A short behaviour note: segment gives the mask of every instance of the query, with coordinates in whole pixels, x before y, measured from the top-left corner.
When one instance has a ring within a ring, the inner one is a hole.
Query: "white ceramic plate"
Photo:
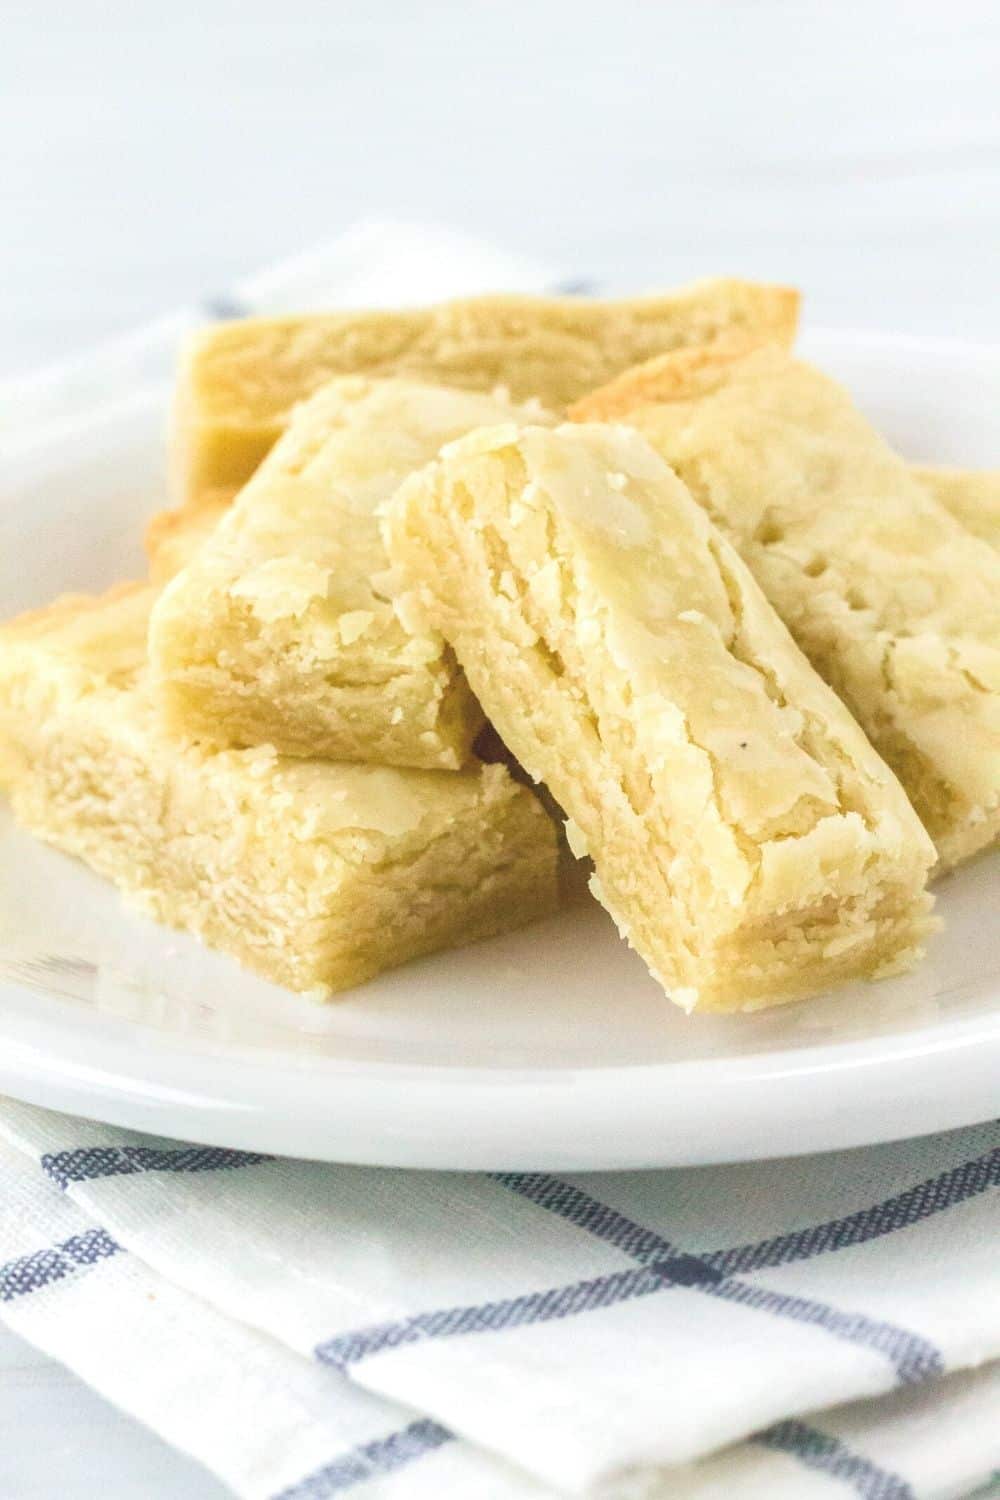
[[[779,1011],[727,1020],[690,1018],[671,1008],[599,908],[586,900],[531,930],[397,970],[325,1009],[267,985],[189,940],[125,913],[117,897],[89,872],[14,830],[0,817],[0,1090],[33,1102],[175,1137],[263,1151],[355,1162],[443,1168],[606,1169],[743,1159],[862,1144],[970,1123],[994,1114],[1000,1101],[1000,932],[996,856],[987,857],[942,883],[938,906],[946,924],[918,973],[874,986],[855,986]],[[3,476],[0,500],[0,602],[4,614],[45,600],[64,587],[97,587],[140,567],[137,539],[144,514],[160,503],[162,402],[150,392],[88,430],[20,452]],[[1000,350],[888,337],[816,333],[804,341],[807,353],[844,378],[896,445],[915,460],[999,466]]]

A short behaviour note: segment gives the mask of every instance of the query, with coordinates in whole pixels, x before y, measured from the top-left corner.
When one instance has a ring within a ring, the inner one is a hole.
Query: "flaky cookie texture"
[[[189,564],[168,586],[152,614],[150,656],[154,687],[169,728],[220,747],[271,743],[284,753],[428,768],[456,768],[468,761],[483,715],[444,641],[435,632],[406,630],[379,582],[388,565],[376,514],[404,477],[436,454],[441,445],[476,426],[529,413],[542,422],[546,414],[536,405],[516,407],[504,398],[411,381],[342,377],[331,382],[298,409],[286,434],[208,538],[197,538],[199,508],[186,507],[192,523],[172,532],[174,550],[199,542]]]
[[[268,749],[210,753],[166,734],[148,695],[144,641],[155,590],[139,584],[96,598],[73,596],[0,628],[0,776],[17,819],[32,832],[88,863],[160,921],[190,930],[266,977],[293,989],[327,995],[418,955],[508,930],[551,910],[557,899],[556,831],[535,798],[498,764],[448,774],[285,758]]]
[[[1000,470],[968,470],[955,468],[920,466],[911,471],[931,492],[938,501],[968,530],[1000,552]]]
[[[571,415],[580,420],[624,420],[644,434],[734,543],[766,594],[818,671],[840,694],[902,782],[938,848],[943,868],[994,843],[1000,833],[1000,554],[958,522],[871,427],[839,384],[776,348],[683,351],[651,362],[577,404]]]
[[[293,407],[336,375],[404,376],[484,392],[503,386],[516,401],[536,398],[555,411],[635,363],[681,345],[709,340],[729,329],[747,329],[758,337],[790,344],[796,332],[799,297],[789,288],[723,278],[701,281],[665,294],[615,301],[570,297],[491,296],[456,301],[421,309],[351,312],[228,322],[195,336],[183,361],[177,389],[171,463],[175,501],[196,502],[202,495],[243,485],[284,430]]]
[[[595,892],[674,999],[690,1009],[750,1009],[808,993],[844,977],[905,967],[915,959],[929,923],[925,879],[936,853],[901,788],[842,705],[807,663],[735,552],[642,437],[620,426],[521,428],[510,425],[463,438],[403,485],[386,514],[386,542],[401,580],[397,607],[405,617],[431,623],[451,642],[490,718],[520,761],[568,812],[571,843],[595,860]]]
[[[198,548],[214,529],[237,492],[228,488],[204,493],[198,501],[154,514],[147,525],[145,539],[151,582],[164,584],[190,562]],[[910,471],[967,530],[1000,551],[1000,470],[972,470],[934,466],[914,465]]]

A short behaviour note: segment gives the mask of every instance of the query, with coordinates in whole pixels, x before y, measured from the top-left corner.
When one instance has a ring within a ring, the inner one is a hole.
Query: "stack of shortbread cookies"
[[[749,1010],[913,965],[933,924],[928,877],[993,844],[1000,833],[1000,476],[907,468],[830,379],[792,357],[799,298],[785,288],[714,279],[664,295],[621,301],[487,297],[417,311],[328,314],[222,324],[197,337],[181,365],[171,444],[176,505],[148,527],[149,578],[94,597],[67,596],[0,629],[0,778],[20,823],[103,873],[154,917],[195,933],[281,985],[328,996],[420,954],[500,933],[552,912],[559,901],[563,817],[570,851],[593,861],[591,889],[673,999],[689,1010]]]

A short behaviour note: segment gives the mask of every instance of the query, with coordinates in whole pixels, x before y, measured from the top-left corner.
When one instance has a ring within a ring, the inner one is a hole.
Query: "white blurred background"
[[[1000,7],[992,0],[849,0],[838,4],[787,0],[506,0],[6,0],[0,11],[0,191],[0,374],[65,354],[225,286],[263,263],[329,238],[360,217],[450,223],[610,288],[656,286],[719,270],[797,281],[807,290],[812,322],[1000,339]]]

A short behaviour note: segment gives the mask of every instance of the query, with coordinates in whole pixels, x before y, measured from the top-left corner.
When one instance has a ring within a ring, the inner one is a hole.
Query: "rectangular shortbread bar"
[[[427,768],[457,768],[466,762],[483,716],[449,650],[433,632],[408,632],[378,584],[388,565],[376,512],[409,473],[435,456],[442,444],[476,427],[531,412],[544,422],[540,407],[516,407],[499,397],[411,381],[335,378],[298,409],[288,430],[183,571],[167,586],[152,613],[149,646],[153,683],[169,728],[219,748],[270,743],[283,753]]]
[[[593,856],[597,895],[675,1001],[692,1010],[755,1009],[849,978],[911,964],[929,924],[925,879],[935,852],[898,783],[836,697],[808,665],[737,555],[646,441],[626,428],[594,425],[556,429],[504,427],[468,435],[402,487],[386,516],[388,548],[403,580],[399,609],[428,620],[450,640],[492,722],[532,777],[544,781],[568,815],[570,845]]]
[[[181,367],[177,394],[171,464],[175,501],[186,503],[219,489],[234,490],[246,481],[285,428],[293,406],[337,374],[400,375],[485,392],[504,386],[514,400],[536,398],[556,410],[637,362],[685,344],[702,343],[731,328],[788,344],[795,338],[799,295],[787,288],[722,278],[701,281],[665,294],[618,301],[493,295],[419,309],[344,312],[226,322],[194,337]]]
[[[980,471],[937,467],[916,467],[912,471],[946,509],[971,532],[1000,552],[1000,470],[984,470]]]
[[[15,816],[27,829],[91,865],[156,919],[192,931],[266,977],[295,990],[329,993],[353,985],[412,957],[514,928],[552,909],[556,899],[556,830],[536,799],[498,764],[441,774],[283,758],[266,749],[210,754],[165,735],[143,685],[145,637],[153,589],[135,584],[96,598],[72,596],[0,628],[0,782],[8,791]]]
[[[775,348],[718,348],[666,356],[626,375],[576,406],[572,414],[582,420],[625,420],[645,435],[737,547],[769,599],[819,673],[835,688],[899,778],[937,845],[943,868],[992,844],[1000,833],[1000,555],[957,521],[885,443],[836,382]]]

